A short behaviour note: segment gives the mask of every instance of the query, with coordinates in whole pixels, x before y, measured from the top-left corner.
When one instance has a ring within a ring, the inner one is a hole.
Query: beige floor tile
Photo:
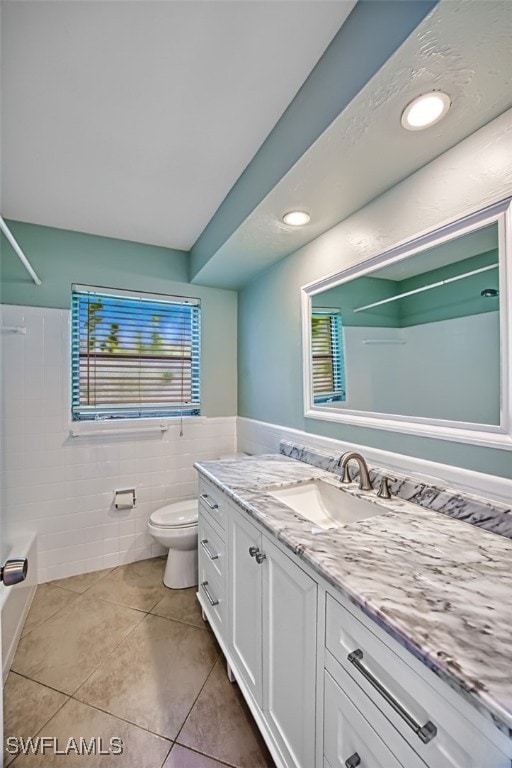
[[[23,628],[22,636],[27,634],[63,608],[77,598],[76,594],[67,590],[46,583],[38,586]]]
[[[70,739],[74,738],[79,746],[81,736],[89,746],[94,738],[99,749],[99,739],[102,739],[101,748],[104,752],[110,748],[110,738],[120,738],[123,744],[123,753],[119,755],[79,755],[71,753],[67,756],[55,755],[52,748],[46,751],[44,757],[40,754],[20,755],[12,766],[18,768],[72,768],[76,766],[82,768],[161,768],[171,745],[169,741],[113,717],[74,700],[70,699],[42,730],[40,735],[57,739],[57,748],[64,751]]]
[[[112,568],[109,568],[88,573],[80,574],[62,579],[58,579],[50,582],[53,586],[57,586],[82,594],[92,586],[102,579],[112,571]]]
[[[203,755],[180,746],[176,744],[172,749],[170,754],[165,763],[163,768],[225,768],[225,764]]]
[[[123,606],[118,606],[83,595],[21,639],[12,667],[14,671],[65,693],[73,693],[108,655],[143,618],[143,614]]]
[[[11,672],[8,677],[4,690],[4,747],[8,746],[8,737],[22,737],[27,738],[35,736],[38,732],[69,698],[65,695]],[[4,750],[4,765],[6,766],[14,759],[13,755]]]
[[[227,680],[224,661],[218,661],[177,739],[178,744],[190,747],[209,756],[240,768],[267,768],[275,766],[273,762],[236,684],[232,684]]]
[[[77,698],[168,738],[173,739],[179,730],[203,685],[218,655],[218,650],[212,635],[195,627],[148,614],[144,620],[116,650],[115,654],[106,661],[76,693]]]
[[[209,627],[208,623],[203,621],[200,606],[196,596],[197,588],[193,587],[189,589],[179,589],[177,590],[167,589],[165,594],[162,598],[151,611],[151,613],[164,617],[184,622],[206,629]]]
[[[149,612],[163,596],[167,588],[163,584],[163,576],[165,565],[165,560],[161,558],[153,558],[148,560],[144,560],[118,567],[90,589],[87,595],[96,597],[133,608]]]

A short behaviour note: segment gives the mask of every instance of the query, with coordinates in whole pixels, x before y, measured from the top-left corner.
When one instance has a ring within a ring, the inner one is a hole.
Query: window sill
[[[177,417],[155,418],[151,417],[145,418],[114,420],[107,419],[103,421],[79,421],[71,422],[69,430],[70,436],[74,438],[92,436],[111,435],[115,434],[122,437],[124,433],[129,434],[135,434],[139,433],[148,434],[152,431],[156,436],[159,431],[163,434],[169,430],[172,426],[179,425],[182,417],[176,416]],[[183,416],[183,424],[197,424],[204,423],[208,420],[206,416]]]

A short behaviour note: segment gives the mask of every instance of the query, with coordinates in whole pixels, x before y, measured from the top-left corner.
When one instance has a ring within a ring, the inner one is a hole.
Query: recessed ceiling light
[[[310,222],[310,216],[307,212],[303,211],[291,211],[282,216],[283,223],[293,226],[302,226]]]
[[[401,119],[402,126],[408,130],[414,131],[424,129],[440,121],[446,114],[451,105],[451,99],[445,92],[438,91],[423,94],[416,98],[407,105],[402,114]]]

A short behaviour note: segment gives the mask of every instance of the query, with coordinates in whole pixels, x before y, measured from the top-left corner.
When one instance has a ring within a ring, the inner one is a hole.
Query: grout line
[[[175,742],[173,741],[172,740],[171,745],[160,767],[160,768],[164,768],[165,764],[167,761],[171,752],[174,747]]]
[[[21,635],[19,642],[23,640],[31,634],[37,629],[41,627],[49,621],[55,618],[66,608],[76,601],[80,596],[79,594],[73,593],[69,590],[62,590],[69,593],[74,594],[74,599],[62,606],[54,613],[44,619],[39,623],[34,626],[29,630]],[[36,590],[36,595],[34,595],[34,600],[38,592]],[[27,619],[30,613],[30,609],[27,615]]]
[[[217,657],[212,666],[205,680],[192,704],[184,719],[182,724],[177,733],[175,739],[176,743],[195,705],[206,685],[208,681],[211,676],[216,665],[219,661],[221,653],[219,649]],[[186,746],[185,744],[180,746]]]
[[[145,613],[134,626],[129,631],[111,650],[90,673],[77,687],[70,696],[75,699],[75,695],[79,690],[96,672],[102,664],[106,662],[125,640],[141,625],[144,620],[149,614]],[[144,612],[139,611],[140,614]],[[77,699],[75,700],[81,701]]]
[[[71,697],[69,694],[63,694],[62,691],[57,691],[57,690],[37,681],[32,680],[24,675],[19,675],[22,677],[33,682],[67,697],[66,699],[44,723],[41,727],[33,736],[36,737],[43,731],[50,722],[62,709],[69,701]],[[13,761],[9,762],[8,765],[12,766],[15,761],[20,757],[20,753],[14,757]],[[13,674],[19,674],[18,672]],[[1,763],[1,757],[0,760]]]
[[[115,566],[104,570],[107,570],[107,572],[88,587],[84,590],[82,592],[78,592],[68,587],[64,587],[60,585],[55,584],[56,581],[63,581],[67,579],[71,579],[77,576],[87,575],[87,573],[95,573],[95,571],[87,572],[83,574],[76,574],[73,576],[55,579],[44,583],[52,585],[66,590],[74,593],[80,596],[85,594],[97,584],[101,582],[105,578],[119,568],[121,566]],[[105,569],[99,569],[100,571]]]
[[[172,748],[176,746],[207,758],[217,763],[222,766],[227,766],[227,768],[240,768],[233,764],[224,761],[200,751],[199,749],[186,746],[175,741]]]
[[[143,613],[147,615],[151,615],[149,611],[145,609],[139,608],[134,607],[125,603],[122,603],[102,596],[96,595],[89,596],[94,599],[99,600],[106,603],[110,605],[115,605],[124,608]]]
[[[148,615],[158,618],[166,619],[166,620],[175,622],[207,632],[214,636],[213,632],[206,626],[201,626],[188,621],[171,616],[165,616],[151,612],[149,612]]]
[[[115,720],[118,720],[138,729],[148,733],[170,743],[170,747],[166,755],[162,764],[166,761],[175,742],[169,738],[153,732],[144,727],[111,713],[96,706],[87,703],[75,698],[73,695],[66,694],[67,698],[50,717],[38,731],[34,736],[38,736],[49,723],[63,708],[66,705],[72,700],[78,703],[107,715]],[[13,763],[19,756],[19,755],[14,758]],[[42,686],[46,687],[50,688],[50,686]],[[57,692],[62,694],[62,692],[58,691]]]
[[[42,683],[41,681],[31,677],[24,673],[18,671],[11,668],[9,674],[15,674],[39,685],[40,685],[69,698],[72,695],[46,683]]]
[[[69,698],[82,705],[108,715],[113,718],[157,737],[163,740],[171,742],[171,748],[175,740],[167,736],[152,731],[139,724],[104,709],[97,705],[91,704],[75,697],[73,694]]]
[[[174,740],[159,733],[151,731],[138,724],[114,714],[96,705],[83,700],[77,697],[78,692],[97,671],[117,650],[122,643],[129,638],[132,632],[140,626],[145,621],[143,617],[137,624],[114,649],[110,652],[81,684],[75,689],[73,693],[68,695],[74,700],[110,715],[142,729],[156,736],[172,741]],[[187,718],[216,664],[219,658],[219,653],[201,688],[190,709],[186,715],[182,725],[177,733],[179,734]],[[145,619],[151,616],[155,618],[165,618],[146,613]],[[184,626],[194,626],[186,624]],[[183,622],[176,622],[183,624]]]

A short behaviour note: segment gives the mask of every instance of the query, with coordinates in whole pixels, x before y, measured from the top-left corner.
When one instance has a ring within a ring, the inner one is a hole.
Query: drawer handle
[[[356,752],[348,758],[345,762],[345,764],[346,768],[357,768],[361,763],[361,759],[357,752]]]
[[[210,509],[214,510],[218,509],[218,504],[214,502],[212,503],[210,500],[209,496],[206,494],[201,494],[201,500],[202,498]]]
[[[258,554],[259,550],[259,548],[254,546],[251,546],[248,551],[249,551],[249,555],[252,557],[254,557]]]
[[[414,719],[401,705],[367,669],[361,663],[363,656],[363,651],[359,648],[347,655],[348,661],[353,664],[356,668],[387,702],[393,709],[407,724],[421,740],[425,744],[429,743],[437,734],[437,727],[430,721],[421,727]]]
[[[211,605],[214,606],[219,604],[219,602],[217,599],[213,598],[207,587],[208,587],[208,581],[203,581],[205,582],[201,582],[201,586],[207,597]]]
[[[207,545],[208,545],[208,539],[204,539],[200,541],[201,545],[206,553],[210,560],[214,560],[218,559],[219,555],[212,552]]]

